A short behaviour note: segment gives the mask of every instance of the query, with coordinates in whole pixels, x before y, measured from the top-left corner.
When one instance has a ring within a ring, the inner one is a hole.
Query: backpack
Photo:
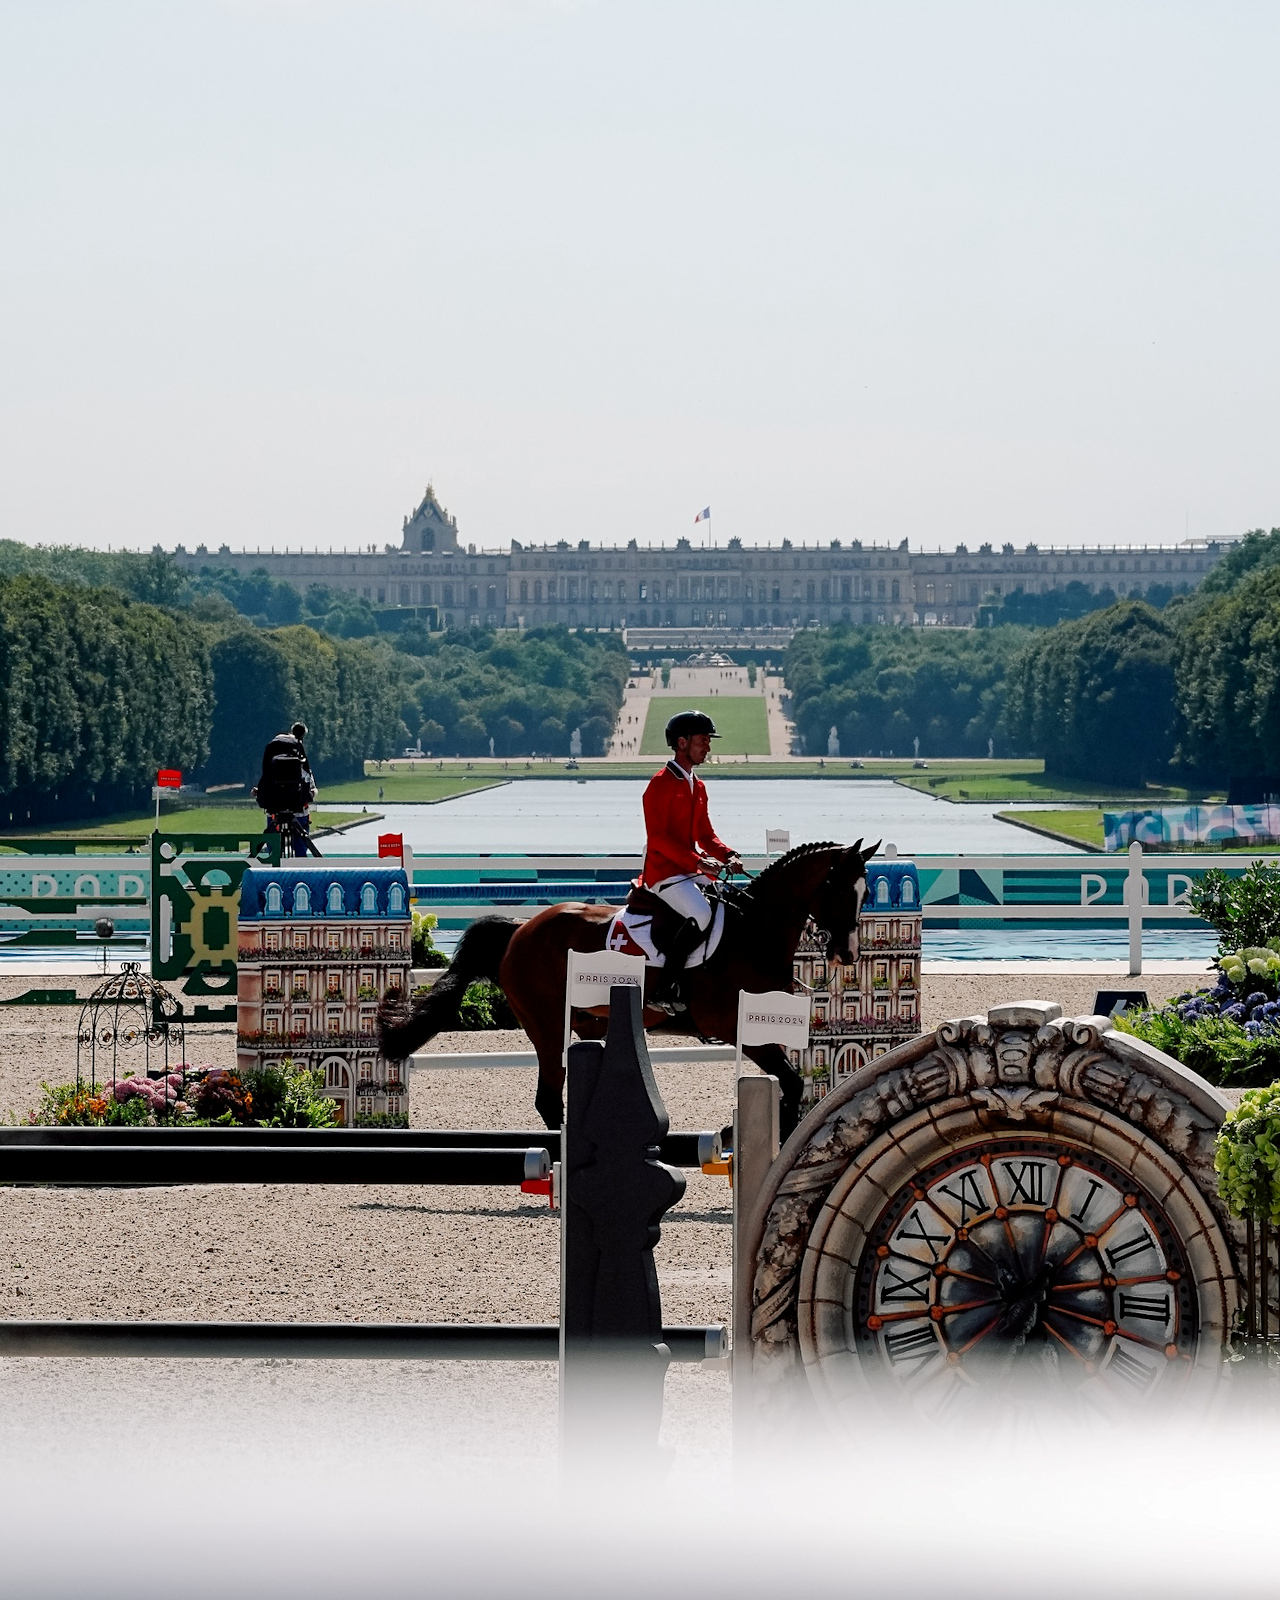
[[[290,735],[281,735],[269,743],[264,752],[262,772],[256,795],[258,806],[269,812],[300,812],[312,801],[314,790],[306,765],[305,753],[299,741]]]

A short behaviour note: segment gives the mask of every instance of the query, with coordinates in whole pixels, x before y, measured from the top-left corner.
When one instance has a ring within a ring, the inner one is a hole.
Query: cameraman
[[[260,807],[268,813],[267,831],[283,832],[293,841],[293,854],[299,858],[316,851],[309,838],[310,819],[308,811],[318,792],[303,741],[309,731],[303,722],[295,722],[289,732],[276,735],[264,749],[261,775],[254,793]]]

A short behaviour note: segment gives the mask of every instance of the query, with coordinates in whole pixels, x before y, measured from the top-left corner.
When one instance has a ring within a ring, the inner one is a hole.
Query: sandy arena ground
[[[505,1189],[246,1187],[117,1190],[1,1189],[0,1316],[16,1318],[553,1321],[558,1315],[558,1222],[544,1203]],[[381,1415],[465,1441],[478,1415],[502,1438],[516,1412],[525,1417],[510,1448],[539,1453],[554,1439],[555,1381],[552,1368],[421,1364],[79,1362],[0,1360],[0,1437],[27,1450],[62,1408],[70,1368],[81,1370],[103,1413],[86,1423],[106,1430],[157,1411],[157,1382],[182,1396],[183,1416],[199,1418],[212,1448],[232,1448],[235,1422],[254,1395],[265,1416],[277,1402],[293,1428],[348,1428],[353,1381],[367,1403],[363,1427]],[[725,1180],[689,1172],[684,1200],[666,1216],[657,1253],[665,1322],[706,1323],[729,1321],[731,1198]],[[415,1126],[534,1128],[534,1072],[509,1070],[414,1072],[410,1115]],[[38,1100],[40,1083],[74,1077],[76,1007],[0,1009],[0,1114],[21,1119]],[[1096,988],[1130,986],[1120,972],[1102,976],[926,975],[924,1025],[1014,999],[1055,998],[1069,1015],[1090,1012]],[[724,1370],[685,1367],[668,1374],[667,1439],[694,1452],[724,1443],[728,1426],[728,1379]],[[730,1063],[658,1066],[658,1081],[674,1128],[713,1128],[730,1121],[734,1066]],[[230,1027],[190,1029],[186,1055],[192,1063],[234,1064],[234,1033]],[[523,1033],[456,1034],[434,1041],[435,1051],[529,1048]],[[1185,977],[1142,979],[1154,1003],[1184,990]],[[0,979],[0,1000],[45,981]]]

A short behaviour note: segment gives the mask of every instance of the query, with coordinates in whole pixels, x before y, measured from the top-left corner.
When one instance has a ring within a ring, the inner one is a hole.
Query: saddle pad
[[[664,958],[651,941],[652,917],[623,908],[614,918],[610,925],[606,941],[606,949],[634,956],[643,956],[650,967],[664,966]],[[714,954],[723,935],[725,912],[724,902],[716,902],[707,936],[696,946],[686,962],[686,971],[702,964]]]

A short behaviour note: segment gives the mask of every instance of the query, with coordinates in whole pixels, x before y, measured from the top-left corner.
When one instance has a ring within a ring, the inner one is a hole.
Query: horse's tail
[[[519,923],[514,919],[484,916],[470,925],[459,942],[452,960],[425,996],[404,1005],[384,1002],[378,1017],[381,1053],[390,1060],[404,1060],[441,1031],[458,1025],[462,1002],[469,985],[479,979],[497,980],[500,964]]]

